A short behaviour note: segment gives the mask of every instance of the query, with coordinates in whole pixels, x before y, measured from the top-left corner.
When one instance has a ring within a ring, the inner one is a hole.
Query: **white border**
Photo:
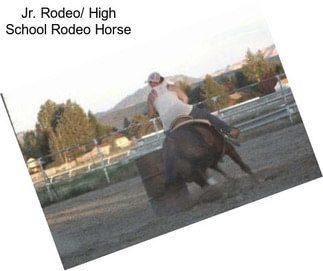
[[[321,257],[323,239],[322,204],[322,178],[203,221],[182,229],[76,267],[75,270],[204,270],[322,270],[323,264]],[[0,147],[1,213],[1,266],[3,270],[29,269],[34,270],[63,270],[62,266],[43,214],[3,107],[0,105],[1,140]],[[311,1],[301,2],[272,0],[274,1],[260,1],[268,21],[274,40],[279,52],[318,161],[322,168],[321,112],[322,94],[321,70],[322,56],[321,51],[323,47],[320,37],[322,21],[320,1]],[[211,15],[203,0],[195,3],[197,20],[202,19],[203,14]],[[240,5],[247,1],[227,1],[223,9]],[[192,13],[193,5],[183,11],[182,19],[188,24],[188,14]],[[213,7],[221,9],[222,3],[214,3]],[[138,17],[138,24],[142,24],[143,17]],[[2,69],[7,63],[0,63]]]

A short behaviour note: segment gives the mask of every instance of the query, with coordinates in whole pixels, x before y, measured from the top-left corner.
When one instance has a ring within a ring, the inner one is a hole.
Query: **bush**
[[[134,161],[132,161],[126,164],[120,165],[114,168],[112,168],[108,171],[110,178],[113,183],[118,182],[132,178],[133,178],[139,175],[135,164]]]
[[[267,72],[262,78],[259,84],[259,90],[263,95],[271,93],[275,91],[275,89],[274,88],[278,81],[278,79],[273,75],[276,75],[272,72]]]
[[[55,182],[50,186],[51,192],[55,198],[52,202],[50,198],[46,186],[36,188],[37,195],[42,206],[43,207],[47,206],[53,203],[71,198],[101,188],[105,187],[109,185],[107,181],[103,170],[101,169],[95,171],[76,176],[70,180],[66,180],[55,183]],[[109,178],[110,176],[111,183],[114,183],[122,181],[138,176],[138,172],[136,168],[135,163],[132,161],[128,163],[123,165],[118,165],[108,170]]]

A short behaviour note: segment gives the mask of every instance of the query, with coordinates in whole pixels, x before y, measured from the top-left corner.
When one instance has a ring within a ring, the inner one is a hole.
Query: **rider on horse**
[[[150,74],[147,81],[150,89],[148,97],[148,112],[150,117],[155,116],[157,111],[162,121],[163,125],[165,131],[169,130],[176,119],[185,116],[189,116],[195,119],[206,119],[218,130],[233,138],[238,138],[240,131],[238,128],[230,126],[212,114],[206,109],[201,109],[196,106],[188,104],[188,98],[182,90],[175,84],[166,80],[159,73],[155,72]]]

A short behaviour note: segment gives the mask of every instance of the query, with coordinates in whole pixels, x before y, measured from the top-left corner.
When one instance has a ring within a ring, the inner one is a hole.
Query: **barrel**
[[[156,215],[170,215],[188,209],[191,205],[191,198],[187,186],[185,182],[180,182],[176,180],[172,180],[172,184],[165,191],[165,183],[166,179],[164,167],[164,163],[162,155],[162,150],[156,150],[138,158],[137,158],[135,162],[142,180],[150,205],[152,209]]]

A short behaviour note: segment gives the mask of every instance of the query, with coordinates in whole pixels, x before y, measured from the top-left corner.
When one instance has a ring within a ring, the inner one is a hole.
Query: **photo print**
[[[198,24],[113,52],[75,65],[73,69],[58,68],[56,72],[27,85],[20,82],[10,94],[4,91],[3,100],[7,107],[28,170],[63,265],[67,269],[257,200],[315,179],[322,176],[305,129],[284,67],[261,10],[256,5],[249,5],[226,13]]]

